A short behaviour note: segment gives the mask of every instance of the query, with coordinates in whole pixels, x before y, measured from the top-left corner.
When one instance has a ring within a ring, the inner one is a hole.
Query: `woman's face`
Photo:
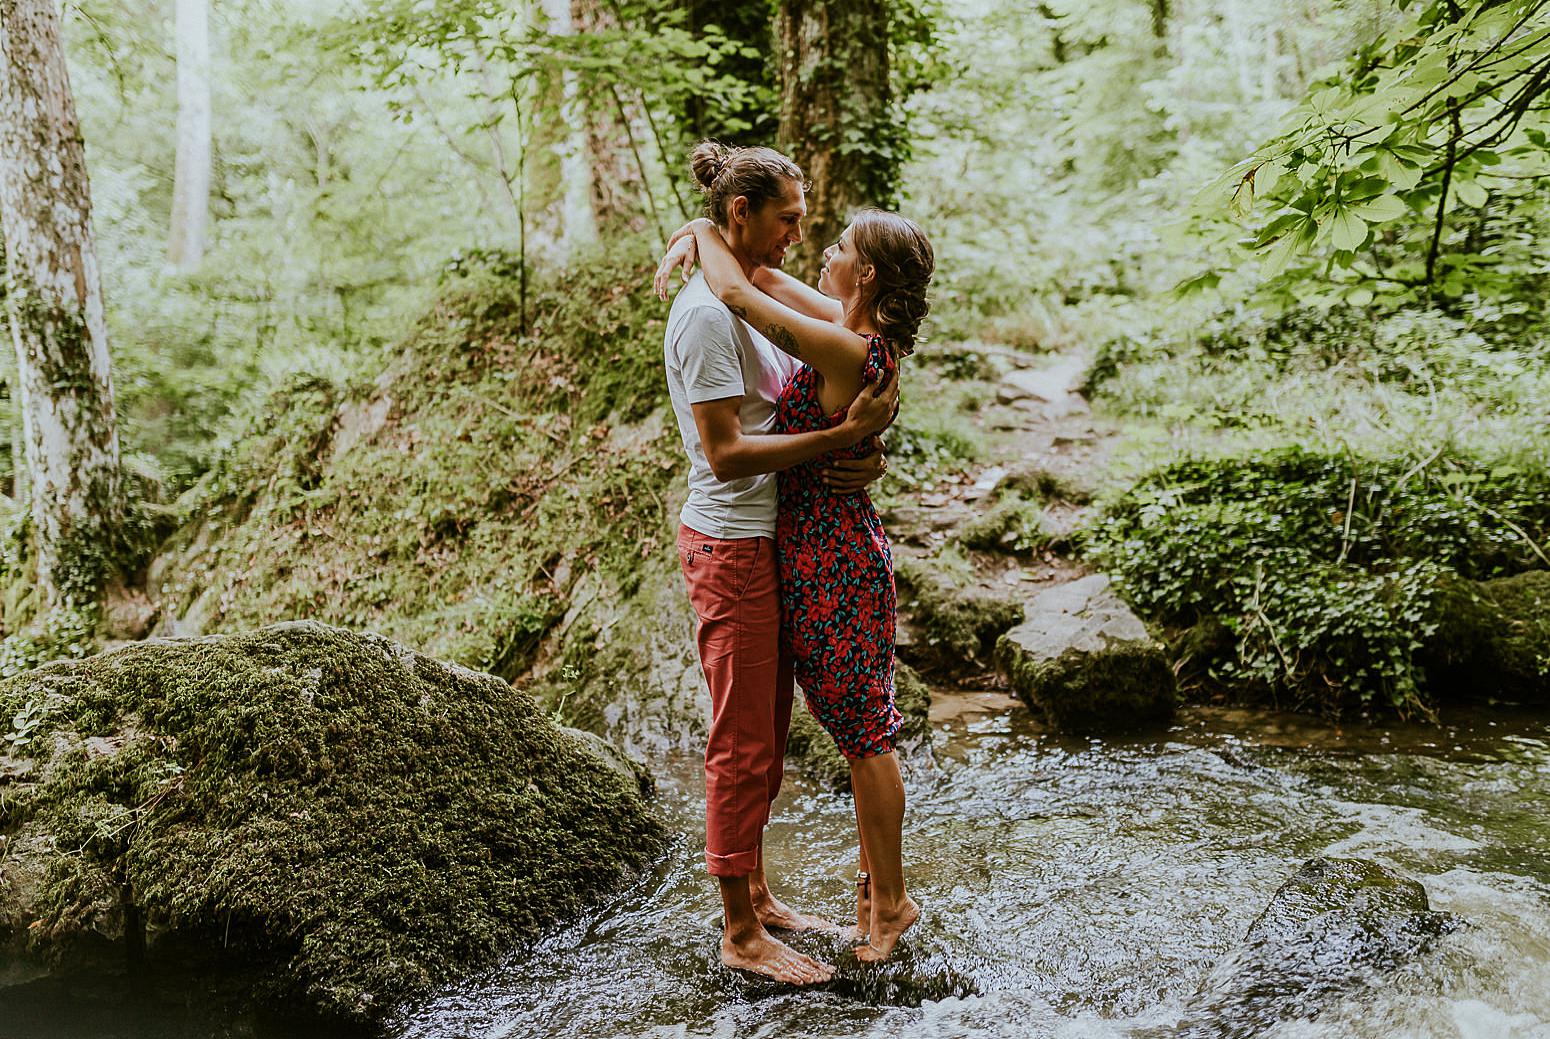
[[[820,272],[818,289],[833,298],[843,301],[850,301],[858,296],[862,282],[870,273],[870,267],[861,260],[852,243],[852,227],[847,227],[838,240],[824,250],[824,265]]]

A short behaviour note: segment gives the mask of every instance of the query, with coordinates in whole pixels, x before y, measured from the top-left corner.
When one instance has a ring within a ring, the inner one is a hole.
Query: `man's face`
[[[789,247],[803,240],[802,223],[807,211],[802,185],[793,181],[787,181],[785,196],[769,200],[760,209],[749,211],[743,234],[743,243],[749,260],[760,266],[778,268],[782,265]]]

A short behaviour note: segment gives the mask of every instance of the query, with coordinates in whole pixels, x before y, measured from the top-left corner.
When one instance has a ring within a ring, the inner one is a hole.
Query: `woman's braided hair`
[[[857,213],[851,225],[851,241],[860,259],[876,271],[867,304],[872,307],[878,330],[899,356],[907,356],[914,350],[920,325],[931,307],[927,292],[935,268],[933,248],[921,229],[912,221],[896,213],[875,209],[866,209]]]
[[[758,211],[769,201],[785,198],[790,183],[805,186],[801,170],[790,158],[768,147],[732,147],[706,139],[693,148],[690,161],[693,175],[706,199],[706,214],[720,227],[728,227],[728,207],[732,199],[740,195],[748,198],[750,211]]]

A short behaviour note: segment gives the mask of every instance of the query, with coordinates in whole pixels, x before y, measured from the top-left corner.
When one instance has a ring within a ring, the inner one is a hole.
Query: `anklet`
[[[862,893],[863,897],[869,897],[869,886],[870,876],[868,872],[858,870],[856,874],[856,883],[857,887],[862,889]]]

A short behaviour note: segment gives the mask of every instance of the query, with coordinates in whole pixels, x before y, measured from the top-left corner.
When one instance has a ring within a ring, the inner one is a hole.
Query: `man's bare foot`
[[[883,961],[889,957],[901,935],[919,919],[919,905],[906,896],[895,912],[886,912],[875,906],[868,943],[855,949],[858,960],[870,963]]]
[[[764,927],[796,932],[813,931],[830,931],[838,929],[833,923],[819,916],[797,912],[781,902],[767,891],[754,898],[754,908],[759,921]]]
[[[834,967],[795,951],[760,929],[745,937],[735,938],[730,934],[725,934],[722,941],[721,960],[726,967],[748,971],[778,981],[794,985],[818,984],[831,980]]]

